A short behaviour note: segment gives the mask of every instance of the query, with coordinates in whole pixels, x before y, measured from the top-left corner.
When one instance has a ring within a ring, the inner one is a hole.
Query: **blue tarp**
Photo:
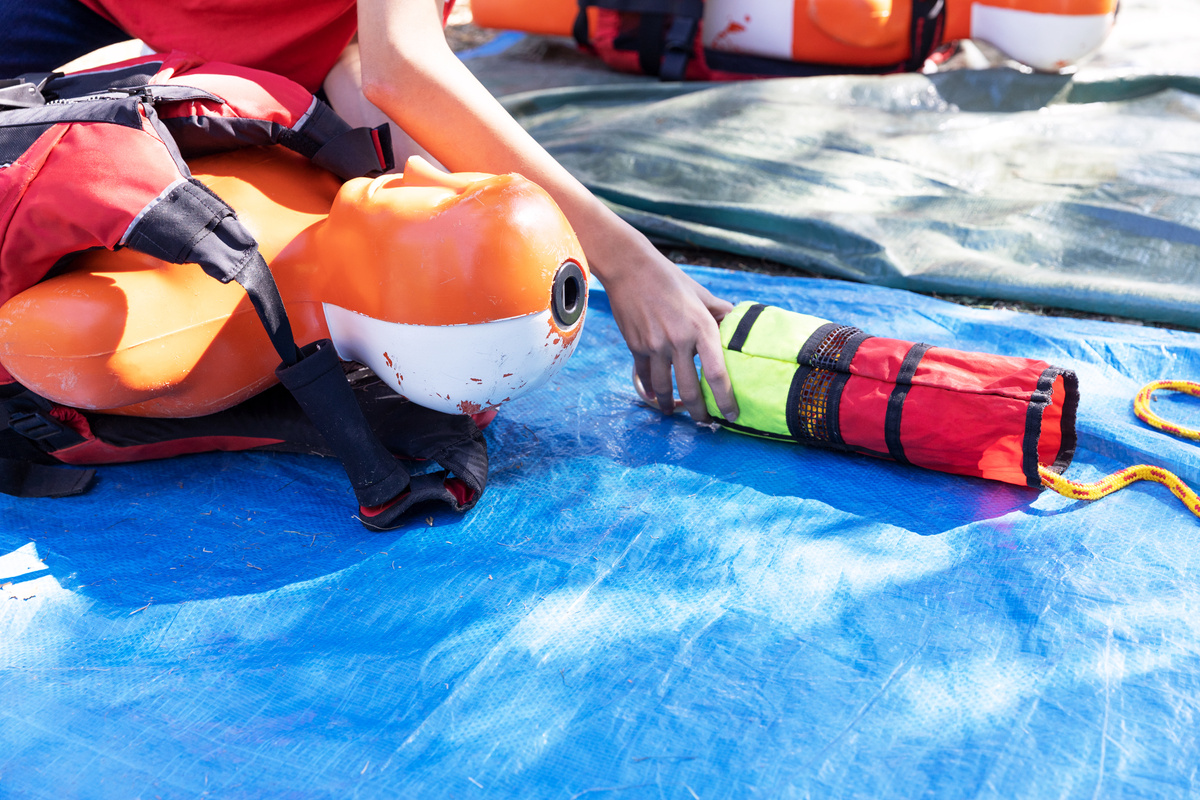
[[[7,798],[642,798],[1185,797],[1200,793],[1200,524],[1163,487],[1141,484],[1091,505],[1027,489],[935,473],[875,459],[763,441],[659,416],[635,401],[626,353],[602,291],[595,291],[580,351],[551,385],[506,407],[488,431],[493,480],[478,508],[462,517],[438,510],[395,533],[370,534],[352,517],[353,499],[336,464],[316,458],[273,454],[219,454],[107,469],[90,495],[55,501],[0,499],[0,796]],[[691,273],[725,297],[770,302],[900,338],[1038,358],[1077,370],[1081,378],[1080,453],[1067,475],[1085,480],[1144,460],[1165,466],[1200,486],[1198,449],[1141,425],[1131,414],[1131,397],[1149,379],[1200,375],[1200,335],[1171,330],[971,309],[883,287],[696,269]],[[1155,407],[1162,416],[1200,423],[1198,401],[1168,394]]]

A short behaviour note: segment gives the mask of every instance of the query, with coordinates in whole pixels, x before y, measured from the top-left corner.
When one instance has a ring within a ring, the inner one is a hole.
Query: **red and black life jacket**
[[[382,173],[394,166],[388,128],[352,128],[300,85],[274,74],[175,54],[135,59],[81,73],[27,75],[0,83],[0,304],[62,268],[83,249],[128,247],[174,264],[195,263],[216,280],[238,282],[245,290],[282,361],[275,373],[292,397],[273,400],[274,418],[260,407],[192,420],[143,420],[116,422],[55,404],[22,388],[0,366],[0,491],[21,496],[61,496],[86,490],[91,474],[47,468],[46,460],[75,464],[119,462],[206,450],[271,446],[331,452],[342,460],[369,528],[392,528],[406,509],[421,500],[442,500],[461,510],[474,504],[486,483],[486,453],[481,440],[448,415],[423,451],[403,453],[418,458],[446,456],[449,473],[413,478],[373,431],[328,339],[297,347],[277,287],[252,235],[229,206],[190,174],[186,158],[252,145],[283,144],[344,179]],[[452,453],[440,444],[461,440],[466,451]],[[120,431],[106,440],[97,430]]]
[[[832,74],[878,74],[920,70],[929,56],[942,44],[945,25],[945,0],[913,0],[909,36],[909,57],[902,62],[879,66],[860,66],[802,62],[713,49],[703,46],[700,33],[705,0],[579,0],[579,10],[572,33],[580,47],[596,54],[608,65],[621,71],[654,75],[665,81],[694,80],[730,80],[772,77],[801,77]],[[596,8],[594,28],[589,19],[588,8]]]

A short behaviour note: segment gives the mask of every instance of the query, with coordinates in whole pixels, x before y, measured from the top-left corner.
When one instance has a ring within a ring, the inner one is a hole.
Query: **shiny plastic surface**
[[[1188,797],[1200,792],[1196,689],[1200,682],[1200,525],[1162,486],[1137,485],[1094,503],[857,456],[764,441],[662,417],[635,401],[628,356],[602,291],[596,291],[580,348],[553,384],[506,406],[486,433],[493,465],[488,494],[465,518],[437,510],[395,533],[370,535],[349,515],[350,495],[334,463],[306,456],[216,454],[104,469],[92,494],[58,501],[0,498],[0,697],[0,795],[31,800],[126,798],[637,798],[1057,798]],[[1039,358],[1079,371],[1081,449],[1067,476],[1088,480],[1133,463],[1160,463],[1200,487],[1200,449],[1139,424],[1130,408],[1137,388],[1154,377],[1200,375],[1200,335],[1161,329],[976,310],[886,288],[695,269],[697,279],[730,300],[756,299],[909,340]],[[1196,399],[1165,393],[1155,411],[1185,425],[1200,422]]]

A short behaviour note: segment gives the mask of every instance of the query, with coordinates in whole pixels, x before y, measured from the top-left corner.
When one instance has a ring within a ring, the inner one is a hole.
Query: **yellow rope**
[[[1192,429],[1169,423],[1152,412],[1149,407],[1154,391],[1161,390],[1182,392],[1200,398],[1200,383],[1180,380],[1159,380],[1146,385],[1138,393],[1134,401],[1134,411],[1139,418],[1151,426],[1173,435],[1184,438],[1195,440],[1200,440],[1200,430]]]
[[[1176,475],[1164,469],[1143,464],[1126,468],[1105,477],[1093,483],[1082,483],[1069,480],[1039,464],[1039,474],[1044,485],[1066,497],[1083,500],[1094,500],[1102,498],[1139,480],[1149,480],[1165,485],[1182,501],[1193,514],[1200,518],[1200,496]],[[1174,435],[1200,441],[1200,431],[1166,422],[1148,409],[1153,393],[1158,390],[1178,391],[1200,397],[1200,383],[1187,381],[1160,380],[1144,386],[1134,399],[1134,410],[1139,419],[1154,427]]]

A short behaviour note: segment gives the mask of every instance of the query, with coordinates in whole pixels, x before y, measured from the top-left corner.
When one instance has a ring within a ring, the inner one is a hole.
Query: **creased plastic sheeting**
[[[353,499],[336,465],[317,458],[266,454],[220,454],[106,469],[92,494],[56,501],[0,499],[5,529],[0,534],[0,795],[16,798],[420,798],[1183,797],[1200,792],[1200,525],[1164,487],[1141,484],[1094,503],[852,455],[759,440],[659,416],[633,399],[627,354],[602,292],[596,289],[582,347],[553,384],[506,407],[488,432],[494,470],[486,497],[465,517],[435,509],[400,532],[372,535],[352,519]],[[730,300],[757,299],[909,340],[1044,359],[1079,371],[1081,450],[1067,475],[1085,480],[1142,460],[1162,464],[1200,486],[1200,449],[1140,425],[1130,411],[1135,389],[1152,378],[1200,375],[1200,335],[1098,322],[980,311],[875,286],[697,270],[691,274]],[[1200,424],[1197,401],[1167,394],[1155,406],[1163,417]]]
[[[1155,75],[1087,80],[998,69],[923,75],[806,78],[723,85],[631,85],[552,90],[508,97],[507,106],[555,157],[634,225],[657,239],[770,259],[816,272],[894,287],[1016,300],[1200,327],[1200,77]]]

